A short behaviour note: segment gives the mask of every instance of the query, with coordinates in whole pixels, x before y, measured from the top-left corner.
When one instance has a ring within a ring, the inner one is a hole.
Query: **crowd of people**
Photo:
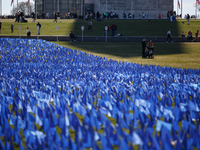
[[[98,10],[97,13],[87,12],[85,14],[85,20],[88,21],[92,19],[97,19],[97,21],[102,21],[104,19],[111,19],[118,18],[118,14],[114,12],[110,11],[112,12],[105,12],[102,14],[98,13],[100,12]]]

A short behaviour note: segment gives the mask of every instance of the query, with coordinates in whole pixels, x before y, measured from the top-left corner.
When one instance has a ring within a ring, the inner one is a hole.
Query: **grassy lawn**
[[[200,69],[200,50],[199,52],[200,43],[154,43],[155,48],[154,55],[154,59],[142,59],[141,54],[142,52],[141,43],[101,43],[71,42],[54,42],[60,45],[65,46],[72,49],[81,50],[81,51],[90,53],[96,56],[97,55],[101,57],[106,57],[106,58],[120,61],[124,61],[128,62],[151,65],[155,65],[178,68],[196,69]]]
[[[41,35],[57,35],[56,26],[59,26],[58,35],[69,35],[70,31],[73,30],[76,35],[82,35],[81,26],[85,26],[84,35],[87,36],[103,36],[103,32],[105,24],[110,26],[113,22],[117,24],[117,33],[119,33],[123,35],[124,36],[166,36],[166,33],[169,28],[173,29],[172,30],[172,35],[175,36],[180,36],[182,31],[184,31],[186,35],[187,33],[191,28],[194,36],[195,31],[199,29],[200,29],[199,23],[200,25],[200,20],[192,20],[190,21],[190,25],[187,25],[187,23],[185,19],[181,20],[177,20],[176,22],[171,22],[167,20],[151,20],[148,22],[145,20],[132,20],[134,19],[129,20],[117,19],[109,20],[107,19],[100,22],[95,21],[97,20],[92,20],[93,24],[93,31],[88,33],[87,28],[87,22],[84,21],[86,20],[81,19],[76,21],[76,23],[74,19],[62,19],[62,23],[57,23],[53,22],[53,19],[40,19],[36,20],[36,23],[32,23],[32,19],[27,19],[29,23],[16,23],[13,22],[16,20],[12,19],[2,19],[2,30],[1,34],[4,35],[19,35],[19,31],[18,27],[20,24],[22,28],[21,32],[22,36],[26,34],[26,29],[28,26],[30,30],[32,34],[32,35],[36,35],[37,33],[36,25],[38,21],[40,22],[42,26],[41,31]],[[14,33],[11,33],[11,31],[10,27],[11,23],[14,23],[14,25]]]
[[[187,25],[186,20],[178,20],[175,22],[171,22],[167,20],[152,20],[148,22],[145,20],[122,20],[118,19],[110,20],[107,19],[100,22],[95,21],[97,20],[92,20],[93,24],[93,31],[88,33],[87,28],[87,22],[82,19],[76,21],[76,23],[74,19],[62,19],[62,23],[57,23],[53,22],[53,19],[38,19],[36,23],[32,23],[32,19],[28,19],[28,23],[14,23],[14,33],[11,33],[10,29],[10,25],[14,22],[14,19],[2,19],[2,35],[19,35],[18,25],[21,25],[22,29],[21,34],[24,35],[26,34],[26,28],[29,27],[32,35],[36,35],[37,33],[36,25],[38,21],[42,24],[41,35],[57,35],[56,26],[59,25],[58,35],[68,35],[72,29],[76,35],[81,35],[81,30],[80,28],[83,24],[85,27],[84,36],[103,36],[103,31],[104,25],[111,25],[114,21],[118,27],[117,32],[125,36],[166,36],[166,32],[168,28],[172,28],[172,36],[179,36],[183,30],[187,35],[188,30],[190,29],[195,33],[197,29],[199,29],[200,20],[191,20],[189,25]],[[199,69],[200,53],[198,49],[200,45],[199,43],[168,43],[170,44],[162,43],[154,43],[155,47],[155,59],[141,59],[141,43],[87,43],[77,42],[73,43],[65,42],[60,42],[57,44],[63,45],[72,49],[76,49],[91,53],[95,55],[101,56],[120,61],[126,61],[134,63],[165,66],[170,67]]]

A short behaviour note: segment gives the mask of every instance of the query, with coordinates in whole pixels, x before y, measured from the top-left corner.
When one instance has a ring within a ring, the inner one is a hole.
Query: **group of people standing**
[[[107,33],[107,35],[111,36],[110,35],[110,30],[112,32],[111,35],[112,36],[116,36],[117,26],[114,22],[113,22],[111,26],[110,27],[106,25],[105,24],[104,31],[104,36],[106,36],[106,31]],[[107,26],[107,32],[105,28],[105,27]]]
[[[153,44],[152,40],[149,41],[147,45],[146,44],[146,38],[144,38],[141,43],[142,43],[142,58],[153,58],[154,45]]]
[[[171,22],[175,22],[176,20],[176,11],[175,11],[171,10],[173,11],[168,11],[167,14],[167,19],[171,21]]]
[[[60,15],[60,11],[57,12],[56,11],[54,15],[55,19],[56,20],[52,21],[57,23],[57,20],[60,21],[61,24]]]

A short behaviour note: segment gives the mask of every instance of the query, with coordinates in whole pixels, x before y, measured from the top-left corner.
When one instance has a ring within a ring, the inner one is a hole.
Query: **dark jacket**
[[[141,44],[142,42],[142,49],[145,50],[146,46],[146,41],[142,41]]]
[[[41,24],[38,22],[36,26],[40,26],[38,27],[41,28]]]

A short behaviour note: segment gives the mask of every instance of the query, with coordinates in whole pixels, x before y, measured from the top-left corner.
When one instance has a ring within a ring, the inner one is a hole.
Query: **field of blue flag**
[[[16,39],[0,38],[0,150],[21,149],[48,149],[52,150],[63,149],[78,149],[93,148],[94,150],[103,149],[132,149],[134,148],[147,150],[152,149],[157,150],[161,149],[166,150],[177,149],[200,149],[200,70],[172,68],[134,64],[127,62],[120,62],[113,60],[99,57],[76,50],[69,49],[47,41],[31,39]]]

